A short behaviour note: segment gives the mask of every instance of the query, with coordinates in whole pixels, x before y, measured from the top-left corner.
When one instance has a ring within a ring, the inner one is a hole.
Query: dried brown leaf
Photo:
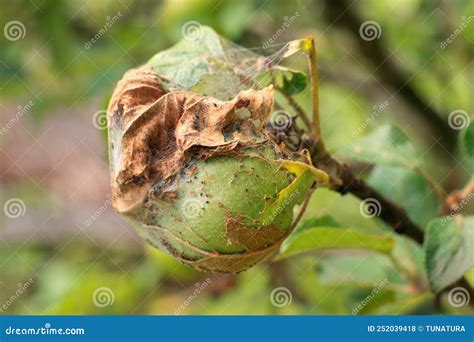
[[[273,90],[272,86],[259,90],[250,89],[241,92],[231,101],[221,101],[212,97],[189,92],[177,92],[167,93],[151,66],[146,65],[127,72],[119,83],[111,99],[108,110],[109,134],[111,138],[112,172],[112,184],[114,205],[119,212],[127,211],[144,200],[152,182],[161,179],[166,179],[178,173],[192,157],[208,157],[216,153],[233,150],[239,145],[255,142],[256,133],[260,133],[273,108]],[[192,154],[188,151],[192,147],[199,147]]]
[[[242,225],[241,222],[243,218],[241,217],[234,218],[230,213],[226,212],[226,235],[229,241],[233,245],[238,245],[243,247],[248,251],[257,251],[275,244],[275,241],[279,241],[284,237],[286,233],[272,225],[268,225],[260,228],[253,228]]]

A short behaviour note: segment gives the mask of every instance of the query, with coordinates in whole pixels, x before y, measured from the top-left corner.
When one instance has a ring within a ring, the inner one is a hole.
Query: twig
[[[307,38],[308,42],[308,46],[306,48],[308,55],[311,84],[312,113],[312,123],[313,131],[315,138],[320,141],[320,144],[323,144],[321,134],[320,122],[319,101],[319,78],[317,66],[317,58],[315,45],[313,36]]]
[[[302,121],[309,131],[310,129],[311,131],[311,123],[307,117],[304,111],[298,103],[289,95],[282,89],[279,87],[275,86],[275,90],[276,90],[282,95],[283,95],[289,104],[295,111],[297,115]]]
[[[316,189],[316,188],[314,185],[307,193],[303,203],[302,204],[300,209],[298,215],[288,230],[290,232],[291,232],[296,228],[298,224],[301,220],[303,216],[306,211],[308,205],[311,199],[312,195]]]
[[[424,168],[419,165],[418,164],[415,168],[419,173],[433,188],[439,200],[443,200],[447,195],[447,193],[441,185],[432,177],[430,173],[427,172]]]
[[[407,212],[402,208],[375,190],[362,179],[354,175],[350,167],[346,164],[338,161],[325,150],[321,148],[317,141],[311,141],[306,143],[306,147],[310,151],[313,164],[317,167],[327,172],[331,178],[331,188],[343,195],[350,193],[362,200],[369,199],[376,199],[380,204],[380,210],[379,217],[386,223],[398,234],[411,238],[422,246],[424,239],[424,234],[421,228],[416,225],[408,216]],[[471,298],[474,298],[474,290],[469,284],[465,278],[463,277],[446,289],[441,292],[439,296],[455,287],[462,287],[469,291]]]
[[[336,191],[343,195],[350,193],[362,200],[370,199],[374,199],[380,203],[380,211],[379,215],[382,220],[392,227],[394,232],[411,238],[420,244],[423,244],[424,238],[423,230],[419,227],[409,218],[407,213],[404,209],[381,194],[369,185],[362,179],[354,175],[351,169],[347,164],[339,162],[326,150],[324,144],[320,131],[319,97],[318,86],[318,77],[316,59],[316,52],[313,37],[306,38],[306,44],[303,49],[309,53],[309,63],[311,79],[312,94],[313,130],[311,136],[302,141],[303,147],[307,148],[310,153],[313,164],[327,173],[330,178],[330,187]],[[460,284],[473,294],[474,289],[470,287],[465,278],[461,278],[455,285]],[[300,107],[301,117],[305,116],[303,111]],[[307,201],[303,207],[307,205]]]
[[[456,190],[452,192],[444,198],[444,202],[442,207],[440,210],[441,214],[447,215],[451,213],[457,213],[461,209],[461,205],[468,197],[474,190],[474,177],[472,177],[470,181],[460,190]]]
[[[316,51],[313,37],[309,37],[304,40],[303,50],[308,53],[309,66],[310,72],[313,120],[312,124],[313,130],[313,134],[302,144],[310,153],[313,164],[327,173],[330,178],[330,187],[334,190],[344,195],[349,192],[356,196],[362,200],[371,199],[377,200],[381,204],[380,213],[380,218],[390,225],[396,233],[405,235],[410,237],[422,245],[423,241],[423,232],[417,225],[410,220],[405,210],[386,198],[370,186],[363,180],[355,176],[349,166],[336,160],[326,149],[320,131],[320,123],[318,79]]]

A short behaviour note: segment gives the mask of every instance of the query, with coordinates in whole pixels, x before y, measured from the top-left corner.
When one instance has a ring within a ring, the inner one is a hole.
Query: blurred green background
[[[149,249],[138,236],[110,207],[109,179],[104,131],[96,122],[117,82],[127,69],[144,64],[150,57],[181,39],[183,25],[191,20],[210,26],[227,38],[258,53],[267,54],[263,44],[273,37],[276,45],[309,35],[315,36],[319,57],[322,130],[329,149],[345,159],[341,148],[354,140],[353,131],[365,135],[388,123],[394,124],[411,137],[421,154],[431,177],[448,193],[463,186],[472,174],[472,159],[463,159],[457,147],[458,132],[448,126],[448,114],[458,109],[471,114],[473,109],[474,1],[373,0],[359,1],[204,1],[95,1],[1,0],[0,75],[0,203],[16,197],[24,204],[20,217],[2,215],[0,222],[0,314],[350,314],[382,282],[389,281],[363,308],[358,314],[466,313],[467,307],[441,306],[428,289],[421,247],[399,236],[394,256],[388,257],[374,252],[332,251],[305,254],[273,263],[268,262],[237,275],[204,274],[182,265],[160,252]],[[343,197],[327,190],[316,190],[305,218],[330,218],[342,226],[356,226],[363,232],[389,234],[387,228],[378,220],[360,216],[358,199],[349,195]],[[436,214],[439,204],[419,182],[396,186],[390,181],[405,176],[393,168],[371,173],[372,181],[380,184],[403,205],[408,201],[418,222],[423,225]],[[363,40],[353,18],[378,23],[381,35],[374,40]],[[272,304],[272,291],[281,287],[289,289],[292,301],[282,306]],[[306,70],[306,59],[297,56],[285,62],[286,66]],[[310,108],[310,99],[307,90],[296,97],[305,110]],[[356,162],[353,167],[365,175],[369,170],[364,163]],[[6,25],[18,20],[19,38]],[[374,120],[374,106],[380,107],[386,100],[388,104]],[[443,48],[443,44],[461,25],[463,29]]]

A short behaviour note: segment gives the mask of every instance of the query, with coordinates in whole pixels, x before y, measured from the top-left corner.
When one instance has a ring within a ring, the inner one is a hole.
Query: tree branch
[[[404,209],[381,194],[373,188],[362,179],[354,175],[349,165],[340,162],[327,152],[317,141],[309,140],[303,144],[310,152],[312,161],[315,166],[327,172],[331,178],[331,188],[343,195],[350,193],[362,200],[371,199],[377,200],[380,204],[380,210],[379,217],[392,228],[398,234],[409,237],[421,245],[424,243],[424,231],[419,227],[409,218],[407,213]],[[471,297],[474,298],[474,288],[472,288],[464,277],[463,277],[438,294],[439,298],[452,288],[461,287],[469,291]],[[473,306],[474,302],[469,305]]]
[[[362,200],[371,199],[377,200],[381,205],[381,209],[379,214],[381,219],[394,229],[396,233],[410,237],[420,244],[423,244],[423,231],[414,223],[410,219],[404,209],[385,197],[370,186],[362,179],[354,175],[350,167],[346,164],[340,162],[331,155],[326,149],[322,138],[320,134],[314,135],[301,135],[301,147],[309,151],[313,165],[325,171],[330,177],[330,187],[343,195],[349,193],[351,193]],[[282,91],[290,104],[300,117],[306,117],[305,112],[291,96]],[[318,80],[313,78],[318,76],[312,74],[312,90],[313,106],[319,106],[319,102],[317,89],[318,85]],[[311,68],[316,69],[316,60],[314,55],[310,63]],[[319,123],[319,108],[313,108],[313,112],[317,114],[317,119]],[[292,126],[291,129],[295,130],[296,128]]]
[[[318,77],[316,55],[316,51],[313,38],[309,37],[306,41],[310,43],[303,48],[308,54],[310,72],[311,76],[311,89],[313,120],[311,134],[300,136],[301,140],[301,147],[307,149],[310,154],[312,162],[315,166],[325,171],[330,177],[329,187],[343,195],[350,193],[362,200],[372,199],[377,201],[380,205],[380,211],[377,215],[392,228],[394,232],[411,238],[419,244],[422,245],[424,241],[424,235],[423,230],[414,223],[409,217],[407,212],[401,207],[384,196],[373,188],[361,178],[354,175],[350,167],[346,164],[340,162],[336,159],[326,150],[320,131],[319,97],[318,86]],[[425,117],[430,122],[434,119],[435,124],[433,128],[437,130],[441,129],[441,133],[449,132],[451,130],[442,128],[447,125],[436,112],[434,117]],[[291,96],[287,96],[290,104],[301,117],[305,117],[305,113],[297,103],[292,100]],[[454,284],[454,286],[459,284],[474,294],[474,290],[470,287],[465,278],[462,278]],[[349,23],[353,24],[358,22],[355,15],[349,14]],[[402,84],[398,92],[407,86],[408,81]],[[334,3],[345,3],[345,0],[335,0]],[[455,135],[450,135],[449,139],[454,137],[454,141],[449,142],[455,144]],[[339,16],[347,13],[349,8],[347,8]],[[423,110],[429,109],[428,113],[430,109],[427,105]],[[290,129],[295,129],[295,127],[290,127]],[[385,62],[385,58],[381,63]]]
[[[395,203],[388,199],[373,188],[362,179],[354,175],[351,169],[347,164],[340,162],[331,155],[315,141],[308,141],[303,144],[310,152],[312,161],[315,166],[323,170],[329,174],[331,178],[331,188],[343,195],[350,193],[362,200],[371,199],[376,199],[381,205],[379,217],[391,227],[398,234],[408,236],[420,244],[423,244],[423,232],[415,223],[410,220],[406,211]]]

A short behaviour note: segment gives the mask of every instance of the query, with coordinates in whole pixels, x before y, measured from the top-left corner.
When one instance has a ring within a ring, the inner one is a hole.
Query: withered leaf
[[[221,101],[212,97],[185,91],[167,93],[159,78],[150,66],[146,65],[127,72],[119,83],[111,99],[108,110],[109,134],[111,141],[112,187],[114,205],[119,212],[127,211],[143,201],[153,181],[168,178],[180,172],[181,168],[193,157],[199,157],[200,153],[208,157],[214,153],[233,150],[239,144],[253,143],[257,132],[263,134],[263,127],[273,109],[273,88],[270,86],[261,90],[250,89],[240,92],[233,100]],[[188,150],[194,146],[200,147],[201,151],[193,151],[193,156]],[[246,110],[247,116],[237,115],[237,110]]]
[[[203,271],[214,272],[237,273],[247,269],[261,262],[277,249],[278,245],[263,251],[247,254],[248,253],[240,254],[236,254],[228,256],[224,255],[217,257],[207,257],[194,261],[181,259],[181,261],[194,267],[203,270]]]
[[[234,245],[238,245],[243,247],[249,251],[257,251],[272,245],[275,245],[275,241],[281,240],[285,235],[285,231],[279,229],[272,225],[268,225],[260,228],[253,228],[247,227],[241,224],[242,218],[241,216],[234,218],[230,213],[226,212],[226,235],[230,243]]]
[[[190,265],[203,271],[233,273],[242,271],[260,262],[277,250],[281,243],[275,243],[260,249],[250,250],[244,253],[228,254],[206,251],[184,240],[178,235],[167,229],[157,226],[146,226],[151,229],[148,233],[154,237],[156,241],[160,241],[158,245],[151,240],[148,241],[156,247],[163,249],[183,263]],[[198,259],[193,259],[186,258],[182,252],[169,243],[169,239],[174,240],[179,243],[183,244],[194,251],[201,255]]]

